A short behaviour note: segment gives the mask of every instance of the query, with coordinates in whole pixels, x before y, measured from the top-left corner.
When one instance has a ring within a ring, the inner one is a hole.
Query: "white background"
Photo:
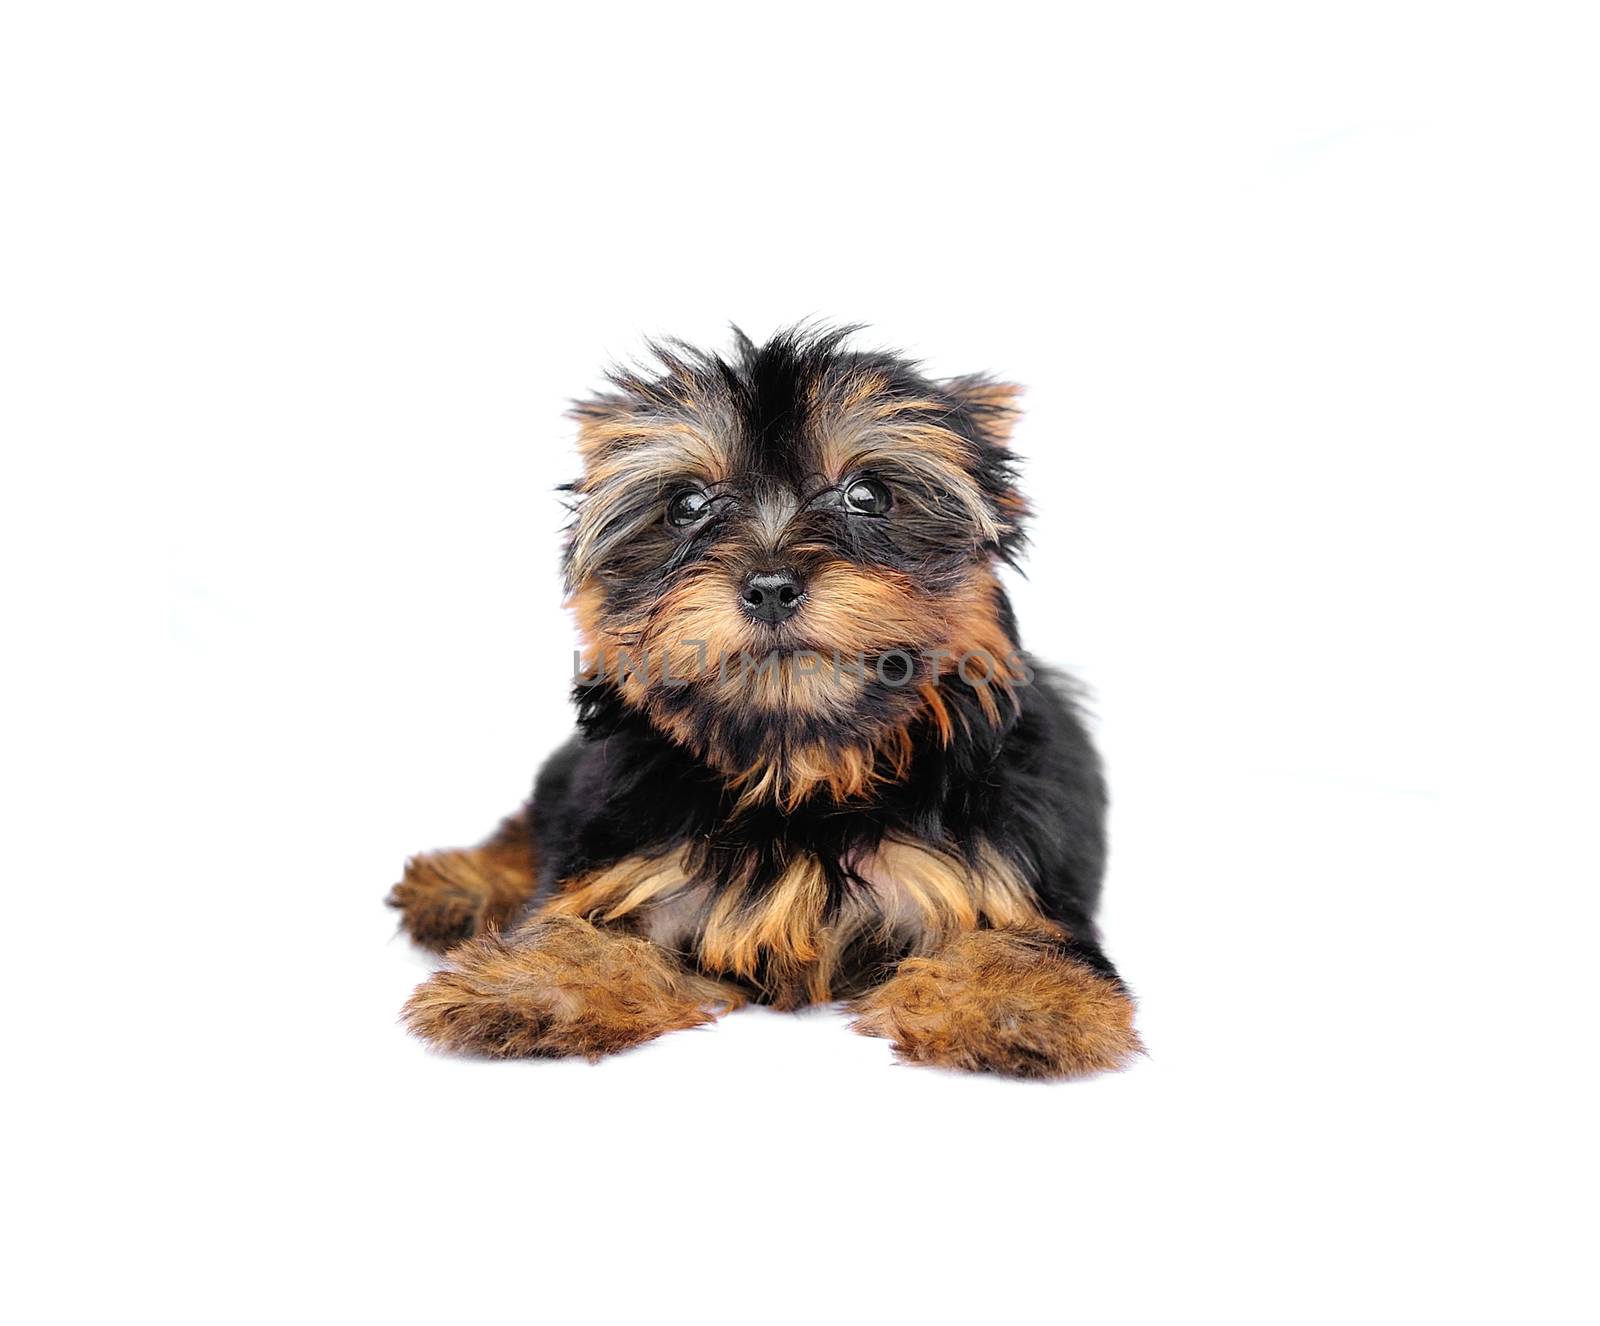
[[[410,1320],[1575,1321],[1593,1312],[1594,625],[1597,266],[1595,36],[1576,5],[574,7],[279,4],[7,7],[0,22],[6,737],[9,1317],[19,1320]],[[944,374],[988,369],[1029,386],[1020,442],[1038,515],[1029,579],[1014,583],[1027,645],[1088,682],[1115,797],[1105,941],[1138,993],[1149,1057],[1121,1076],[1047,1087],[902,1068],[832,1012],[745,1012],[604,1063],[467,1063],[428,1054],[395,1026],[397,1007],[428,968],[379,903],[408,852],[474,840],[514,806],[567,728],[571,627],[559,604],[557,484],[574,473],[565,403],[653,332],[724,344],[730,319],[757,336],[806,315],[857,322]]]

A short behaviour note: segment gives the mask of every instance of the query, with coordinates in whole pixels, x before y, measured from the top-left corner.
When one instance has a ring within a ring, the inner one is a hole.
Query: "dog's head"
[[[577,405],[584,474],[577,484],[564,565],[592,677],[615,685],[626,701],[729,777],[747,795],[791,803],[819,787],[841,800],[864,793],[909,753],[911,725],[925,721],[946,740],[970,709],[997,723],[1020,668],[1009,611],[993,570],[1019,548],[1025,511],[1007,445],[1019,389],[978,376],[933,382],[897,356],[845,349],[848,332],[790,332],[757,347],[740,333],[730,358],[675,343],[656,347],[652,371],[613,373],[613,390]]]

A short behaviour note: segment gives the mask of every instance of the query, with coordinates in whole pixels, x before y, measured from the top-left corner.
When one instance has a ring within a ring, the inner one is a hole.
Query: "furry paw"
[[[408,860],[402,880],[392,888],[385,902],[401,912],[401,926],[417,944],[440,952],[485,930],[503,925],[529,890],[529,872],[482,848],[435,852]]]
[[[591,1059],[636,1045],[668,1031],[714,1021],[713,1003],[729,1002],[726,990],[684,968],[672,956],[644,939],[610,933],[574,917],[554,917],[532,923],[508,937],[491,932],[464,944],[450,953],[450,966],[419,986],[401,1014],[410,1031],[444,1049],[492,1057],[581,1055]]]
[[[1143,1048],[1133,1027],[1133,1004],[1119,984],[1060,953],[1049,935],[1019,930],[986,930],[964,934],[928,956],[905,960],[891,979],[854,1003],[855,1031],[891,1040],[898,1055],[912,1062],[1028,1078],[1076,1077],[1121,1068]]]

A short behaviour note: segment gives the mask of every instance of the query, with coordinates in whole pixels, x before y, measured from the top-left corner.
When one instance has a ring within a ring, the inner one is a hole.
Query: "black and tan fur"
[[[740,336],[731,357],[666,345],[653,372],[617,372],[612,390],[577,407],[583,476],[575,483],[565,571],[586,659],[576,694],[580,732],[542,769],[531,802],[481,847],[414,858],[391,896],[414,940],[447,951],[447,964],[406,1005],[407,1025],[441,1047],[490,1055],[604,1055],[755,999],[782,1007],[851,998],[859,1031],[889,1038],[907,1060],[1024,1076],[1064,1077],[1123,1066],[1139,1049],[1128,992],[1099,947],[1093,921],[1104,863],[1104,791],[1097,760],[1065,687],[1024,654],[996,566],[1018,554],[1026,512],[1009,447],[1017,389],[980,377],[931,381],[898,357],[847,349],[845,332],[790,332],[759,347]],[[802,596],[780,622],[751,615],[748,576],[781,572]]]

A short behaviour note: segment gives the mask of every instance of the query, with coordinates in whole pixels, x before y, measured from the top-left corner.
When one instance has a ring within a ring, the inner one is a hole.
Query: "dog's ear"
[[[982,444],[975,474],[990,503],[1001,533],[997,546],[1002,557],[1014,563],[1025,541],[1025,526],[1031,511],[1018,486],[1018,459],[1009,447],[1020,412],[1018,402],[1024,388],[983,375],[968,375],[940,384],[965,421],[967,435]]]
[[[978,374],[949,379],[943,385],[948,394],[958,402],[980,436],[993,447],[1008,447],[1021,414],[1019,402],[1024,390],[1020,385],[993,379],[986,375]]]

